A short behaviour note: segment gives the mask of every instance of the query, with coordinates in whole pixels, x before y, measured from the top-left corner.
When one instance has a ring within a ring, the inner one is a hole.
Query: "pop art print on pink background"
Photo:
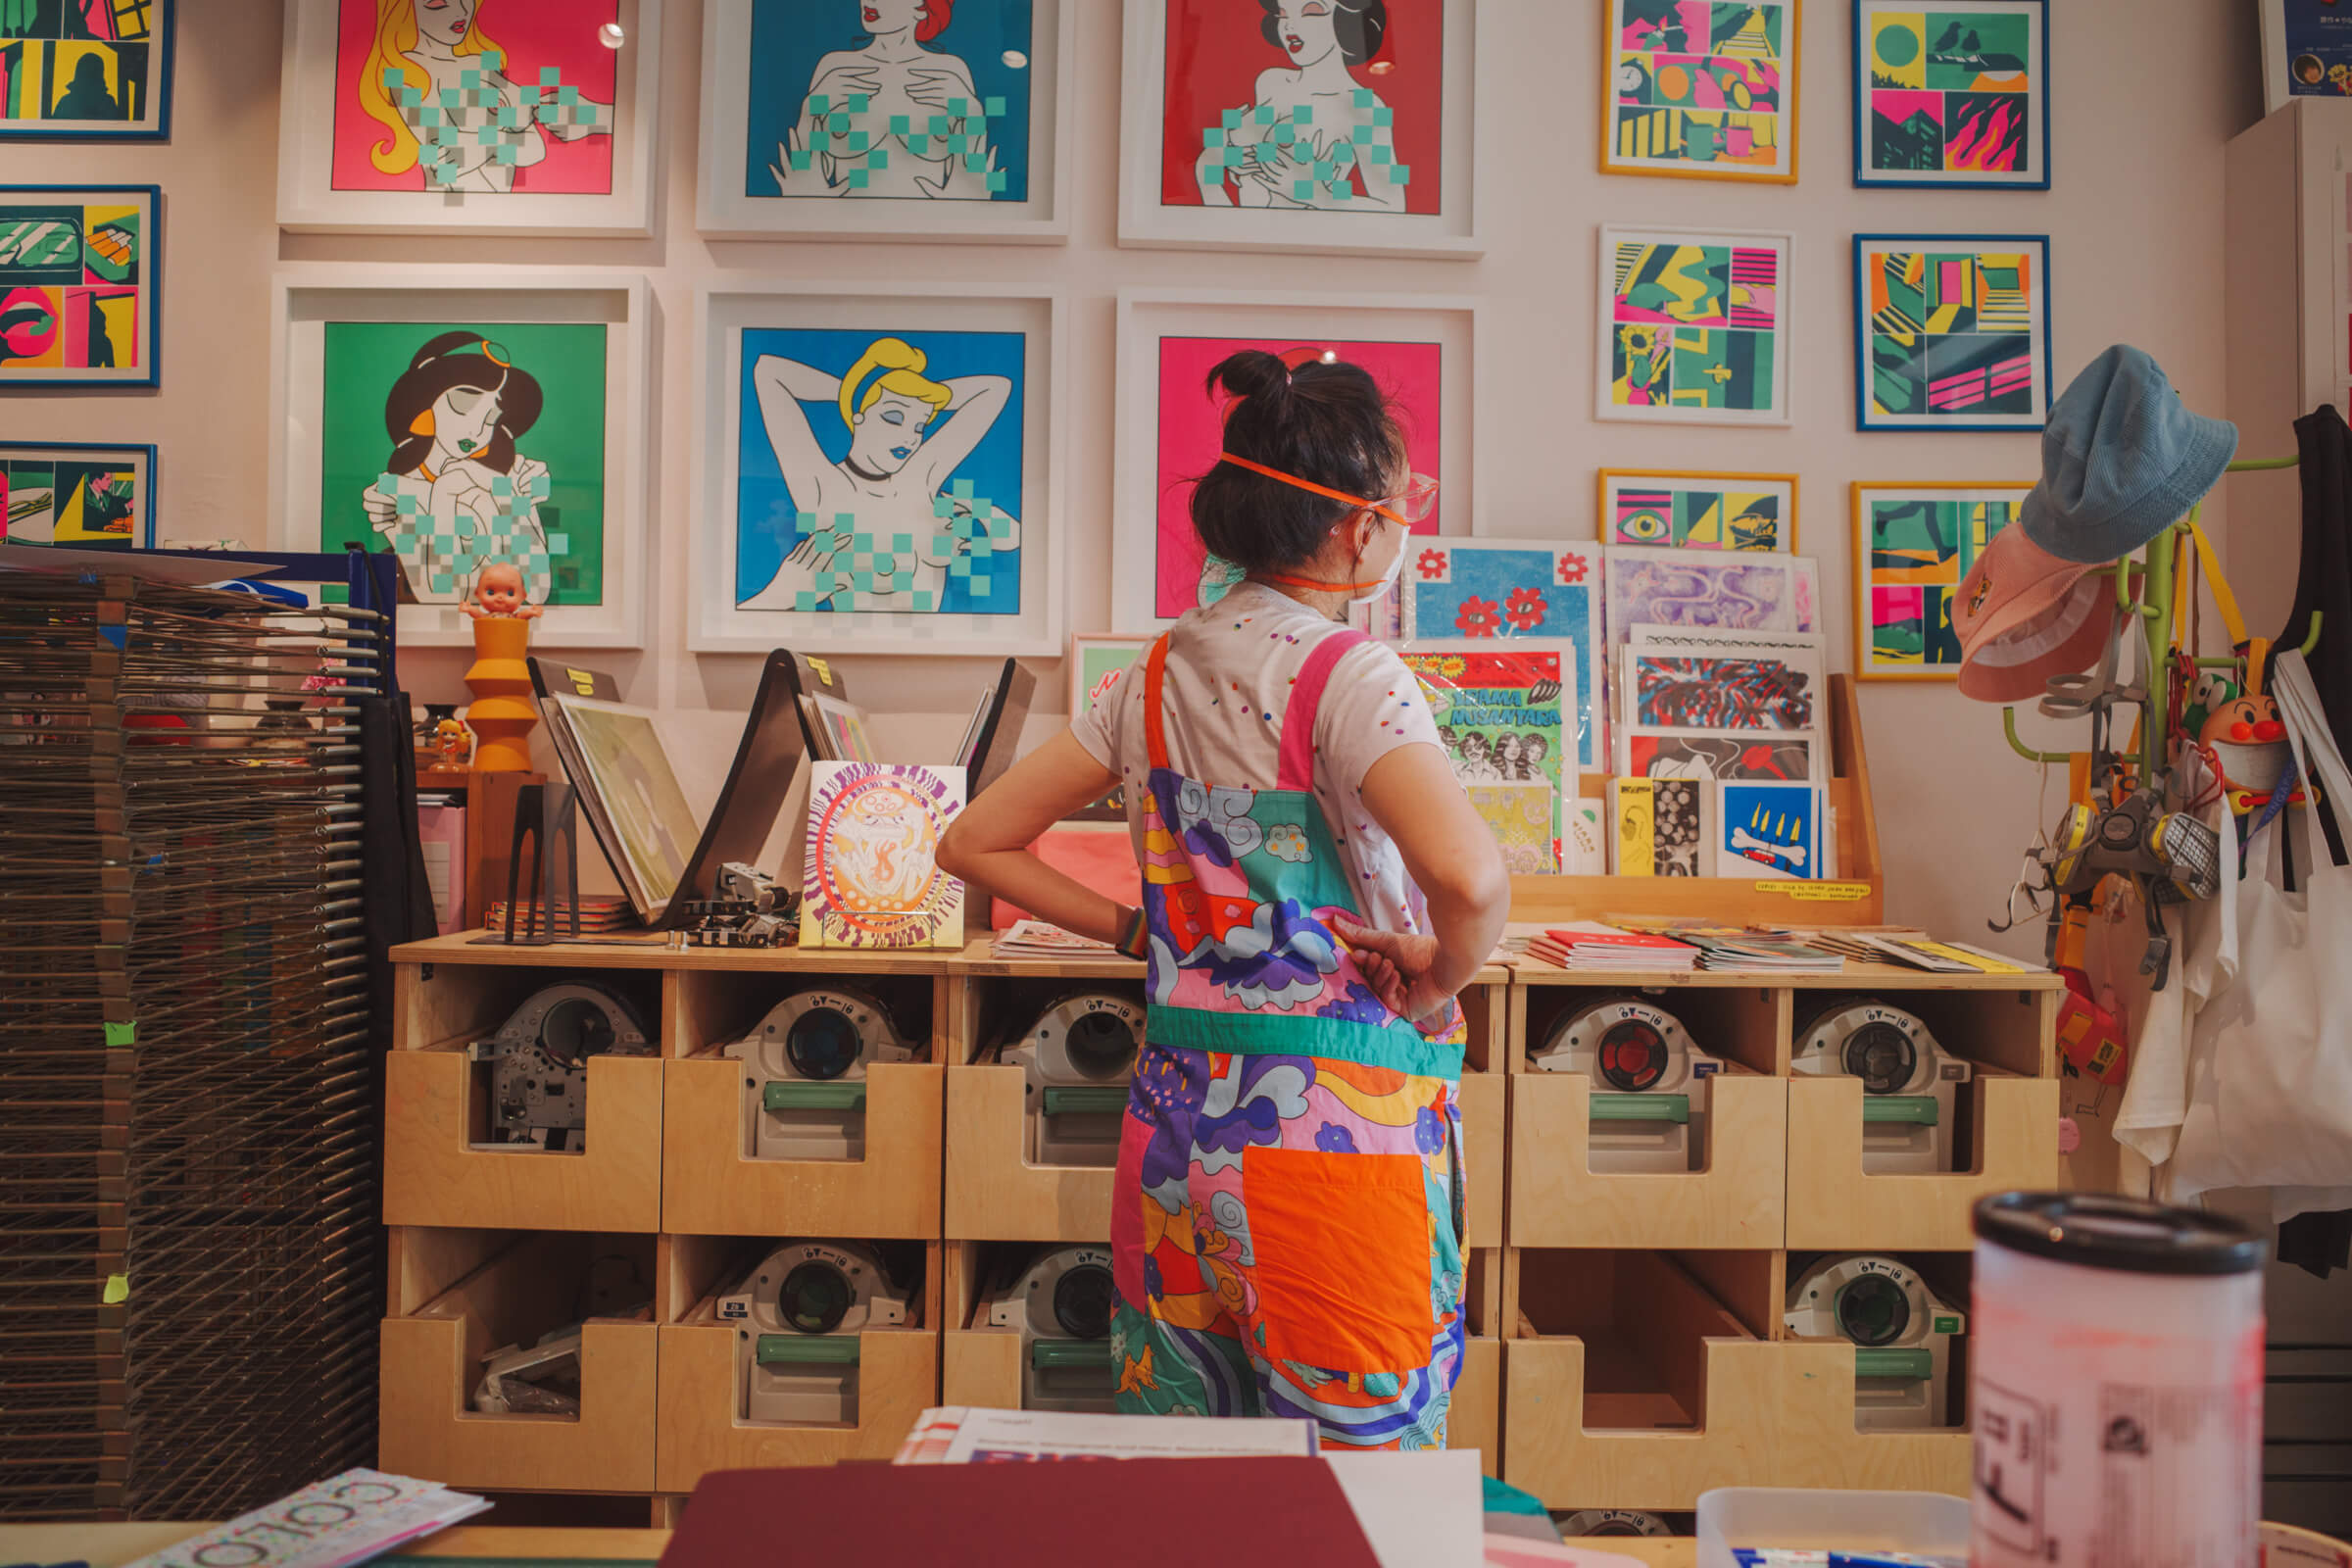
[[[612,194],[618,52],[603,43],[600,28],[619,23],[619,0],[336,0],[332,187],[336,191],[418,191],[474,194]]]
[[[1442,481],[1441,419],[1443,346],[1436,343],[1343,341],[1308,344],[1264,338],[1161,336],[1158,341],[1155,488],[1154,614],[1170,619],[1221,597],[1238,578],[1224,564],[1207,560],[1191,520],[1192,483],[1207,472],[1222,449],[1224,403],[1205,389],[1208,370],[1230,355],[1252,348],[1281,355],[1304,347],[1330,352],[1369,372],[1389,397],[1397,421],[1405,433],[1412,470]],[[1446,501],[1442,490],[1436,508],[1413,528],[1418,534],[1437,535]]]

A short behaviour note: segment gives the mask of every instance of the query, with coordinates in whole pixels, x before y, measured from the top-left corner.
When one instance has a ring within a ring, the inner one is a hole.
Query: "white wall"
[[[672,708],[743,709],[758,675],[755,657],[687,655],[683,552],[700,448],[691,425],[692,291],[713,270],[743,268],[812,276],[1059,282],[1074,295],[1066,531],[1072,629],[1107,630],[1114,292],[1123,285],[1267,287],[1478,294],[1490,316],[1489,356],[1477,370],[1489,532],[1589,538],[1594,531],[1593,470],[1606,464],[1800,471],[1803,549],[1821,558],[1835,664],[1850,664],[1851,546],[1846,486],[1855,479],[2034,478],[2035,437],[1854,433],[1849,236],[1860,228],[2049,232],[2059,381],[2110,341],[2134,341],[2158,357],[2193,407],[2222,411],[2223,143],[2260,114],[2252,6],[2230,0],[2054,0],[2056,187],[2048,193],[1857,191],[1850,185],[1849,7],[1826,0],[1805,7],[1799,186],[1777,188],[1596,174],[1597,0],[1486,0],[1503,21],[1480,82],[1492,102],[1486,260],[1477,264],[1119,250],[1114,241],[1120,24],[1116,0],[1078,0],[1073,241],[1066,247],[705,243],[693,229],[701,7],[670,0],[664,44],[664,234],[651,241],[427,239],[278,235],[272,224],[280,8],[274,0],[182,0],[174,141],[163,148],[14,147],[0,153],[0,181],[156,181],[166,188],[164,386],[158,393],[6,398],[0,429],[8,438],[154,440],[162,447],[161,529],[167,536],[262,539],[268,450],[268,273],[274,261],[426,261],[612,266],[650,272],[659,301],[654,621],[645,653],[603,656],[633,700]],[[1595,227],[1601,220],[1794,230],[1794,428],[1652,430],[1592,421]],[[1997,904],[2032,829],[2034,773],[2002,747],[1998,714],[1941,687],[1865,687],[1864,713],[1895,916],[1966,937]],[[965,708],[983,676],[981,661],[841,660],[862,701],[879,711],[934,712]],[[461,699],[459,653],[419,650],[403,662],[417,696]],[[2247,433],[2249,453],[2291,450],[2283,429]]]

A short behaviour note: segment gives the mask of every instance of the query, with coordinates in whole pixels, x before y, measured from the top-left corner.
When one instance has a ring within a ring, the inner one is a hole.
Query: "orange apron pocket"
[[[1268,1357],[1338,1373],[1388,1373],[1416,1370],[1429,1364],[1435,1328],[1430,1271],[1431,1228],[1421,1158],[1408,1154],[1368,1154],[1258,1146],[1243,1153],[1243,1184],[1259,1321]]]

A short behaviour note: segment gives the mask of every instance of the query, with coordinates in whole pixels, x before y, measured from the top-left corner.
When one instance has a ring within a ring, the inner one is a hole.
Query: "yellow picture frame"
[[[1617,536],[1611,510],[1612,481],[1634,480],[1677,484],[1687,481],[1785,487],[1787,497],[1782,542],[1774,548],[1779,553],[1795,555],[1799,550],[1800,481],[1796,473],[1735,472],[1639,467],[1620,468],[1602,467],[1597,471],[1596,486],[1595,536],[1604,546],[1622,544],[1674,544],[1671,540],[1621,539]],[[1680,548],[1711,549],[1716,547],[1684,545]]]
[[[1602,32],[1597,159],[1601,174],[1716,180],[1764,184],[1796,184],[1799,178],[1802,30],[1802,0],[1760,0],[1751,10],[1776,8],[1785,12],[1778,117],[1781,122],[1781,145],[1786,148],[1786,165],[1761,172],[1730,172],[1739,166],[1710,161],[1651,159],[1630,160],[1616,146],[1617,76],[1622,64],[1618,42],[1624,0],[1603,0],[1600,11]],[[1655,84],[1645,79],[1642,90],[1655,91]],[[1721,109],[1692,112],[1721,114],[1735,112]],[[1738,58],[1708,55],[1709,59]]]
[[[1853,557],[1853,671],[1857,681],[1897,682],[1956,682],[1961,664],[1954,641],[1933,650],[1926,645],[1934,630],[1923,631],[1922,661],[1917,668],[1899,668],[1901,662],[1879,657],[1873,591],[1882,587],[1893,590],[1911,587],[1956,591],[1974,561],[1974,552],[1991,537],[1955,536],[1948,564],[1937,562],[1933,578],[1880,579],[1876,563],[1877,547],[1865,507],[1870,499],[1884,497],[1953,498],[1968,492],[2010,504],[2012,514],[1991,531],[2015,522],[2015,508],[2033,488],[2032,482],[1992,480],[1936,481],[1858,480],[1849,484],[1849,512]],[[1923,615],[1948,631],[1950,613],[1938,595],[1921,608]],[[1931,663],[1925,660],[1931,650],[1941,655]]]

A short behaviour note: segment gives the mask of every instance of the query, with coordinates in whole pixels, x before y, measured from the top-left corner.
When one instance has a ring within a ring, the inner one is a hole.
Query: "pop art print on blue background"
[[[1491,646],[1491,640],[1517,637],[1570,642],[1577,650],[1577,721],[1580,733],[1578,764],[1587,771],[1598,768],[1603,744],[1597,699],[1602,557],[1592,545],[1547,541],[1516,542],[1479,539],[1445,538],[1410,542],[1400,585],[1408,645]]]
[[[1026,337],[1016,332],[751,328],[742,332],[735,604],[748,611],[1018,615],[1022,610],[1020,562]]]
[[[1722,780],[1713,830],[1717,843],[1715,874],[1724,877],[1756,880],[1784,879],[1816,880],[1821,879],[1820,794],[1810,782]]]
[[[745,195],[756,198],[886,199],[1022,203],[1029,199],[1033,0],[754,0],[747,75]]]

